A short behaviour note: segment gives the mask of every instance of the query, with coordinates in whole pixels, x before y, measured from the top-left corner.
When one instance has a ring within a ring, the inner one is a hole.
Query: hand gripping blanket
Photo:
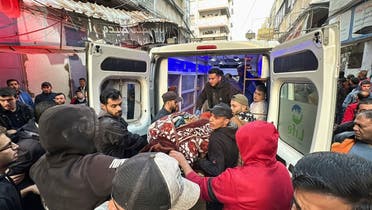
[[[209,119],[200,119],[186,112],[177,112],[161,118],[150,125],[148,132],[148,138],[149,144],[145,150],[150,151],[170,153],[168,152],[173,149],[179,151],[184,154],[185,157],[192,166],[199,156],[199,155],[203,156],[207,153],[209,137],[212,131],[209,125]]]

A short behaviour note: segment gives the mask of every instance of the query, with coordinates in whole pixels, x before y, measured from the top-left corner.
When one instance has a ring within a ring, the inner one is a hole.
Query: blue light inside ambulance
[[[207,73],[211,66],[200,64],[200,63],[196,65],[195,63],[188,61],[180,60],[176,58],[173,58],[169,57],[168,60],[168,71],[173,72],[187,72],[192,73],[190,72],[196,73],[194,72],[203,73]]]
[[[173,72],[196,72],[196,65],[193,63],[189,61],[179,60],[175,58],[168,58],[168,71]]]
[[[262,73],[262,59],[259,59],[259,61],[257,67],[257,77],[261,77]]]

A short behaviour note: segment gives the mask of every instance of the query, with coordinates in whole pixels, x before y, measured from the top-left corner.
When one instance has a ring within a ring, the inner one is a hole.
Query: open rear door
[[[109,45],[89,43],[87,50],[88,88],[89,105],[95,109],[98,114],[100,111],[100,103],[99,98],[101,91],[107,88],[113,88],[117,89],[121,92],[123,99],[123,103],[122,107],[123,111],[122,117],[128,122],[130,131],[141,135],[146,134],[150,121],[149,83],[150,61],[149,56],[147,52]]]
[[[329,151],[331,143],[335,111],[338,71],[340,51],[339,29],[337,25],[331,25],[321,29],[311,32],[299,38],[275,47],[272,52],[270,58],[271,72],[270,79],[271,83],[268,121],[274,123],[279,130],[280,136],[278,151],[278,155],[286,164],[290,171],[298,160],[306,154],[317,151]]]

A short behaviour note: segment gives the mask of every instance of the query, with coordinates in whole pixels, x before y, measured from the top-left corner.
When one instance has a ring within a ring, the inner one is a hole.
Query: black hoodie
[[[207,176],[211,176],[216,177],[228,168],[232,168],[236,166],[238,162],[239,153],[235,139],[236,128],[230,126],[219,128],[213,131],[210,136],[209,139],[207,158],[201,159],[198,162],[200,168]]]
[[[112,182],[115,172],[115,163],[121,160],[116,160],[112,157],[95,153],[94,139],[98,137],[98,124],[97,117],[93,109],[83,105],[61,105],[50,108],[44,112],[39,121],[39,127],[40,141],[46,152],[32,167],[30,171],[30,175],[35,182],[48,208],[52,210],[71,210],[75,209],[84,210],[91,210],[98,205],[108,199],[111,192]]]
[[[230,104],[231,98],[234,95],[240,93],[238,89],[232,88],[230,83],[223,77],[222,78],[222,79],[216,86],[212,87],[209,82],[205,84],[204,88],[200,94],[197,99],[196,105],[196,109],[200,110],[202,107],[206,99],[208,101],[208,105],[210,109],[211,108],[217,104],[222,102],[223,103]]]
[[[1,105],[0,108],[0,126],[2,126],[8,129],[17,129],[21,127],[27,123],[30,119],[33,119],[34,115],[33,111],[32,110],[29,106],[17,101],[16,104],[16,111],[13,112],[8,110],[3,109]]]

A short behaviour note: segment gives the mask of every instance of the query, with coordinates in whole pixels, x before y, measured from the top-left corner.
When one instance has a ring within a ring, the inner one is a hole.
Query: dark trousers
[[[222,204],[218,202],[206,202],[206,210],[222,210],[223,208],[223,204]]]

